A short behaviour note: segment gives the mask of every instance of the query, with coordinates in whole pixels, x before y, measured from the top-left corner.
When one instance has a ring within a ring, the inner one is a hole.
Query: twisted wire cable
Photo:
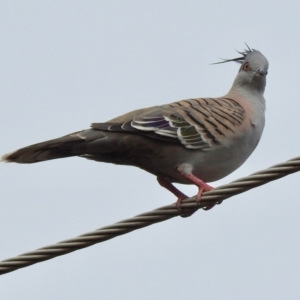
[[[150,225],[167,220],[180,215],[181,213],[177,208],[175,204],[164,206],[159,208],[116,223],[112,225],[103,227],[91,232],[86,233],[74,238],[62,241],[58,243],[48,246],[7,259],[0,261],[0,275],[14,271],[34,264],[40,262],[48,260],[61,255],[67,254],[80,249],[88,247],[93,245]],[[206,205],[212,202],[219,202],[238,194],[293,173],[300,171],[300,156],[284,163],[278,164],[264,170],[255,173],[247,177],[242,178],[204,193],[200,203],[195,202],[195,197],[187,198],[182,202],[181,209],[205,209]]]

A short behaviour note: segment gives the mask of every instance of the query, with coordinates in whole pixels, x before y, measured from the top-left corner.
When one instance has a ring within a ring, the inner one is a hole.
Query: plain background
[[[238,56],[234,49],[243,50],[246,42],[252,47],[261,51],[269,60],[270,66],[265,95],[267,102],[266,126],[261,142],[253,154],[241,168],[222,180],[211,185],[218,186],[300,155],[299,129],[300,89],[299,61],[300,43],[299,1],[274,2],[257,0],[249,1],[128,1],[25,1],[1,0],[0,5],[0,153],[4,154],[18,148],[87,128],[91,122],[101,122],[131,110],[193,97],[220,96],[228,91],[239,68],[238,64],[210,65],[221,58],[233,58]],[[0,298],[5,300],[20,299],[261,299],[299,299],[300,285],[300,217],[300,174],[297,173],[232,198],[208,212],[200,211],[188,219],[176,218],[67,255],[4,275],[0,277]],[[157,184],[155,177],[137,168],[97,163],[78,158],[71,158],[30,165],[0,164],[1,193],[0,198],[0,259],[7,258],[78,235],[175,201],[174,196]],[[192,186],[179,186],[187,195],[194,195],[197,189]]]

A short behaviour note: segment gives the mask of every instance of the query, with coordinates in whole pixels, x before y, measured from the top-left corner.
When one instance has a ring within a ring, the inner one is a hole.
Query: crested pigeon
[[[239,52],[241,57],[225,60],[219,63],[234,61],[242,64],[230,90],[225,96],[216,98],[195,98],[137,110],[125,114],[103,123],[92,123],[90,129],[80,131],[55,139],[25,147],[3,156],[1,161],[21,163],[34,163],[53,159],[77,156],[101,162],[135,166],[145,170],[155,175],[159,183],[177,196],[177,207],[180,208],[180,202],[188,197],[173,186],[172,182],[187,184],[195,184],[199,189],[195,200],[200,201],[202,193],[213,188],[205,182],[213,182],[226,176],[241,166],[257,146],[263,131],[265,120],[265,100],[263,96],[266,84],[266,77],[268,70],[268,61],[260,51],[249,48],[243,52]],[[212,208],[213,204],[206,207]]]

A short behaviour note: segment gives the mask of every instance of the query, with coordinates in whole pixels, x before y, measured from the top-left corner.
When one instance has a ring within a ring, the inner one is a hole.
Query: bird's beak
[[[266,77],[266,76],[268,72],[266,70],[262,69],[256,69],[258,70],[254,71],[252,77],[251,76],[250,82],[251,82],[257,78],[257,79],[259,78]]]
[[[266,70],[262,69],[257,69],[255,75],[258,76],[266,76],[268,72]]]

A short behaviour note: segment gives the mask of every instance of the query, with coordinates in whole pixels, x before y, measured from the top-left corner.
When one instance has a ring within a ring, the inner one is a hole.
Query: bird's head
[[[233,87],[241,87],[246,88],[257,91],[263,93],[265,88],[266,82],[266,76],[268,72],[268,61],[263,54],[259,51],[251,48],[247,45],[248,49],[243,52],[237,52],[243,56],[237,58],[231,59],[223,59],[223,61],[215,64],[218,64],[232,61],[242,64],[237,75],[234,82]]]

